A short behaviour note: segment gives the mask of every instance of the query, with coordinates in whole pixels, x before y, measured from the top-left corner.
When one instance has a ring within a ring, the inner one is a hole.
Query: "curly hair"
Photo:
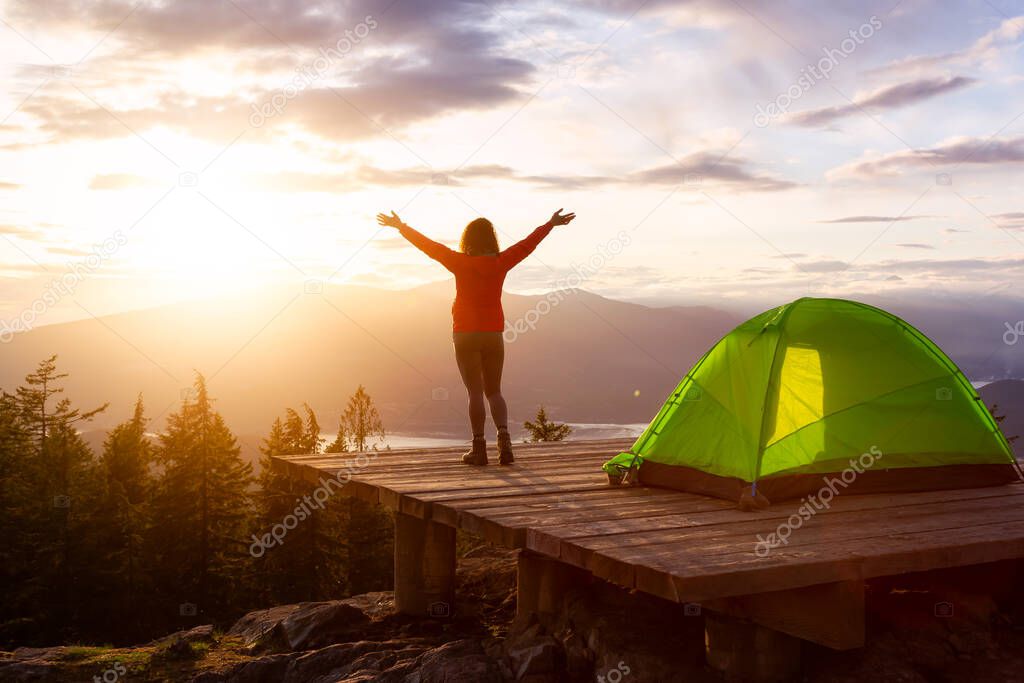
[[[499,253],[498,240],[492,223],[488,219],[480,217],[468,223],[463,232],[460,242],[460,251],[470,256],[489,255],[495,255]]]

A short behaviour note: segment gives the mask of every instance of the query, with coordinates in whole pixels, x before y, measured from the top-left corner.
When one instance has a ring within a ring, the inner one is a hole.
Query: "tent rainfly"
[[[897,316],[861,303],[841,299],[803,298],[748,319],[713,346],[690,370],[634,445],[603,465],[611,481],[635,471],[640,482],[740,501],[741,507],[761,507],[769,501],[802,497],[840,481],[841,490],[854,493],[935,490],[997,485],[1018,479],[1020,472],[1007,440],[972,386],[955,364],[927,337]]]

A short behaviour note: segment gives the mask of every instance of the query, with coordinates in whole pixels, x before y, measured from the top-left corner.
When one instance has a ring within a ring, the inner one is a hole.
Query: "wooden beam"
[[[799,639],[754,623],[710,612],[705,615],[706,660],[709,666],[723,674],[726,680],[750,683],[777,683],[791,679],[799,672],[801,643]]]
[[[455,575],[455,528],[400,513],[395,514],[395,609],[403,614],[446,618],[452,616],[454,601]]]
[[[702,607],[730,616],[744,618],[771,629],[839,650],[863,647],[865,636],[864,583],[858,580],[822,584],[796,589],[719,599],[705,602]]]
[[[517,573],[517,616],[531,613],[544,614],[556,614],[563,608],[565,596],[571,588],[588,584],[591,579],[590,574],[584,570],[523,549],[519,554]]]

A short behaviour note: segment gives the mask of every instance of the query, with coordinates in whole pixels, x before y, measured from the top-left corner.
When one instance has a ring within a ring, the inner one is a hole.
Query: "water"
[[[568,423],[573,429],[570,439],[589,440],[623,438],[636,438],[647,427],[647,423],[627,424],[585,423]],[[447,447],[468,445],[469,437],[460,438],[449,436],[428,436],[416,434],[397,434],[389,433],[384,443],[377,442],[379,449],[388,446],[395,448],[420,448]],[[330,444],[336,437],[336,433],[324,433],[325,444]]]

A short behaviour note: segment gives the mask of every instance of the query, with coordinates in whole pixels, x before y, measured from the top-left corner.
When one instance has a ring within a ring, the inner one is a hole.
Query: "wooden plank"
[[[446,458],[455,458],[466,450],[468,444],[463,446],[428,449],[407,449],[387,451],[371,451],[334,454],[313,454],[277,456],[273,459],[278,461],[327,467],[338,466],[332,463],[350,461],[362,455],[374,462],[389,465],[422,464],[441,461]],[[617,440],[588,442],[563,442],[551,444],[515,444],[514,448],[518,461],[531,462],[575,455],[584,455],[609,458],[629,447],[631,443]],[[494,451],[493,444],[489,450]]]
[[[636,439],[612,438],[607,439],[581,440],[570,439],[557,442],[521,442],[513,444],[516,449],[525,453],[538,452],[550,452],[568,448],[588,448],[592,450],[606,448],[628,448],[634,443]],[[359,453],[374,453],[385,456],[392,455],[398,457],[404,457],[408,455],[427,454],[446,452],[451,452],[466,448],[468,441],[464,444],[428,447],[406,447],[361,451],[355,451],[333,454],[313,454],[303,453],[274,456],[285,460],[314,457],[320,455],[342,457]]]
[[[638,519],[611,519],[592,524],[585,523],[537,528],[528,535],[528,547],[541,552],[544,547],[553,554],[557,545],[559,557],[579,566],[586,566],[583,559],[589,553],[611,548],[693,542],[695,527],[704,530],[712,526],[716,535],[746,535],[755,541],[758,534],[766,535],[795,513],[797,505],[772,506],[755,514],[740,512],[730,505],[716,511],[662,516],[648,520]],[[852,496],[837,502],[831,509],[820,512],[806,523],[810,526],[827,524],[833,516],[877,510],[909,509],[930,504],[929,511],[935,511],[935,505],[951,506],[957,501],[966,501],[970,507],[974,501],[1024,494],[1024,487],[993,487],[988,489],[924,492],[917,494],[882,494],[867,496]],[[841,523],[856,523],[858,518],[844,517]],[[688,549],[696,553],[697,548],[691,544]],[[945,507],[938,512],[949,512]]]
[[[428,456],[420,455],[411,455],[405,458],[388,457],[372,454],[319,455],[292,459],[278,459],[278,461],[312,466],[326,469],[343,467],[356,462],[363,463],[362,467],[373,467],[397,469],[423,467],[442,465],[462,465],[461,456],[465,449],[460,449],[456,451],[444,452]],[[582,459],[602,462],[615,455],[615,450],[599,451],[577,447],[533,454],[517,454],[516,462],[507,469],[515,469],[519,465],[531,466],[543,463],[554,463]],[[496,450],[489,448],[489,455],[497,455]]]
[[[883,516],[875,510],[854,510],[810,519],[790,536],[786,547],[805,546],[829,546],[833,543],[858,538],[870,539],[896,532],[914,532],[946,529],[1001,520],[1012,522],[1024,518],[1024,491],[1015,491],[1008,495],[961,501],[959,505],[943,502],[889,508]],[[779,519],[747,523],[696,527],[668,532],[662,537],[666,542],[634,546],[616,545],[617,549],[645,558],[645,564],[658,563],[663,558],[669,558],[674,567],[685,567],[687,571],[720,563],[716,556],[722,554],[739,557],[758,556],[759,536],[766,537],[778,527]],[[685,547],[692,559],[681,556],[678,550]]]
[[[593,554],[588,566],[596,575],[628,587],[633,587],[670,599],[693,600],[792,588],[821,583],[1007,559],[1024,550],[1024,537],[1016,537],[1011,533],[1002,534],[999,529],[1024,531],[1024,511],[1018,511],[1013,521],[1002,519],[991,524],[987,520],[988,510],[967,520],[956,523],[961,514],[916,531],[874,531],[875,535],[861,533],[852,538],[789,545],[760,558],[751,550],[714,556],[686,553],[684,548],[677,546],[656,555],[639,553],[636,548],[613,549]],[[980,545],[960,559],[961,545],[976,542]]]
[[[660,500],[635,499],[631,501],[612,501],[600,506],[593,504],[584,507],[570,506],[562,509],[552,506],[540,509],[523,506],[515,509],[513,513],[496,513],[493,508],[486,509],[481,513],[462,511],[457,515],[457,526],[471,533],[475,533],[493,542],[515,547],[525,547],[528,535],[540,527],[568,522],[575,523],[585,519],[594,524],[606,519],[628,517],[652,519],[660,515],[680,513],[688,509],[715,509],[719,503],[711,499],[695,501],[668,498]],[[557,558],[558,554],[549,552],[538,544],[532,549]],[[431,516],[436,516],[436,506]]]
[[[600,470],[600,461],[596,460],[591,462],[574,460],[566,463],[555,463],[527,468],[518,467],[506,468],[497,466],[480,468],[474,468],[458,463],[453,463],[434,466],[427,470],[405,470],[390,472],[378,472],[371,468],[356,472],[350,478],[397,490],[436,490],[440,488],[461,488],[466,481],[481,481],[508,486],[512,486],[567,475],[586,477],[595,482],[606,482],[606,477]],[[332,476],[336,473],[345,478],[350,477],[346,470],[313,468],[324,476]]]
[[[349,469],[335,462],[329,467],[326,463],[294,465],[316,469],[326,476],[344,475],[383,483],[429,479],[460,478],[483,475],[502,475],[540,473],[551,473],[561,471],[572,471],[587,472],[600,479],[607,480],[600,468],[605,459],[601,456],[597,458],[576,457],[526,464],[518,462],[510,467],[499,466],[495,463],[482,467],[474,467],[468,466],[455,459],[436,463],[404,466],[381,466],[373,462],[364,468],[354,467]]]
[[[465,498],[450,501],[444,504],[454,514],[462,510],[477,512],[483,512],[488,509],[499,509],[515,507],[541,507],[553,503],[585,505],[625,500],[659,498],[683,500],[694,498],[706,499],[705,497],[648,487],[611,486],[606,483],[591,490],[575,493],[570,497],[557,493],[535,493],[512,490],[501,496],[477,498]]]
[[[569,474],[530,477],[522,476],[514,476],[507,478],[485,476],[461,481],[424,482],[381,485],[380,499],[383,504],[414,514],[413,510],[430,506],[424,504],[436,500],[445,500],[475,496],[504,494],[514,487],[538,493],[562,490],[570,491],[576,488],[600,486],[600,479],[596,479],[588,474]]]
[[[784,551],[785,563],[749,571],[674,578],[671,594],[687,601],[699,601],[728,594],[735,595],[811,585],[829,580],[836,581],[862,579],[943,568],[987,563],[1024,556],[1024,522],[1010,525],[1000,524],[957,529],[925,538],[913,538],[913,534],[901,534],[893,538],[877,538],[869,556],[861,543],[836,546],[836,556],[826,559],[817,558],[797,549]],[[636,588],[648,592],[665,588],[660,580],[653,583],[647,582],[648,574],[642,570]],[[738,586],[731,580],[741,573],[744,585]],[[916,546],[908,547],[908,539]],[[723,583],[729,583],[727,589],[723,589]]]

